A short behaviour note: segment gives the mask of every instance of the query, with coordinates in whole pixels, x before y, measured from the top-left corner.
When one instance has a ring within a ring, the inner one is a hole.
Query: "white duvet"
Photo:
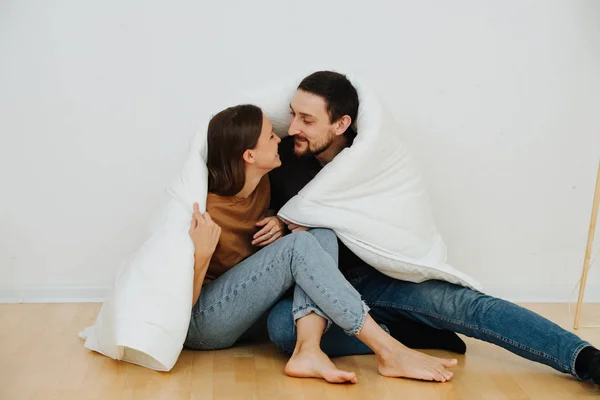
[[[356,127],[358,135],[352,147],[344,150],[329,164],[297,195],[280,210],[279,215],[300,225],[331,228],[354,253],[381,272],[394,278],[415,282],[431,279],[440,279],[476,289],[481,287],[475,280],[446,263],[446,247],[434,223],[422,179],[413,161],[400,140],[398,130],[365,85],[348,76],[359,92],[360,106]],[[86,347],[112,358],[130,362],[161,371],[171,370],[181,352],[190,320],[193,270],[193,245],[188,235],[193,202],[199,202],[201,210],[205,210],[207,189],[206,152],[206,129],[211,113],[206,112],[203,128],[193,141],[188,159],[177,179],[167,191],[166,202],[151,228],[146,241],[115,278],[113,290],[106,299],[94,325],[81,332]],[[271,120],[276,131],[282,136],[286,134],[290,101],[297,85],[249,92],[229,104],[252,103],[261,107]]]

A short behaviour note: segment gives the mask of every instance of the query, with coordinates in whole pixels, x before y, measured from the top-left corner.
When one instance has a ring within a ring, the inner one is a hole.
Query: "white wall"
[[[479,1],[427,2],[301,1],[213,2],[105,1],[8,1],[0,2],[0,296],[5,300],[52,298],[102,298],[122,260],[138,247],[146,221],[154,212],[162,190],[179,167],[189,140],[197,128],[199,111],[237,89],[292,75],[303,76],[307,70],[332,68],[366,76],[396,117],[421,161],[429,183],[439,227],[449,246],[451,262],[480,280],[492,293],[516,300],[566,300],[579,276],[587,234],[596,169],[600,152],[600,10],[599,1]],[[587,299],[600,301],[600,261],[592,268]]]

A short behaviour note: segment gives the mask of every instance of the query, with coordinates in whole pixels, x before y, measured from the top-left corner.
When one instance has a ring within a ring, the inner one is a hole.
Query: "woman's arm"
[[[213,221],[208,213],[201,214],[197,203],[195,203],[193,215],[189,233],[195,247],[194,260],[194,278],[193,287],[192,308],[198,300],[202,286],[204,280],[213,254],[216,248],[221,232],[221,228]]]
[[[206,255],[200,254],[195,253],[194,258],[195,258],[194,269],[194,280],[193,289],[192,306],[194,306],[198,300],[201,290],[203,282],[205,278],[208,267],[210,263],[211,257],[207,257]]]

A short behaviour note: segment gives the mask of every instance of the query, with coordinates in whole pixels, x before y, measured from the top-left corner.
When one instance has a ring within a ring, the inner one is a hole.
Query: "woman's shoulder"
[[[212,193],[209,192],[207,195],[206,208],[209,212],[229,207],[235,203],[235,199],[231,196],[223,196]]]
[[[209,207],[216,208],[228,207],[242,203],[251,203],[256,200],[269,199],[270,195],[270,183],[268,173],[262,177],[253,193],[247,198],[241,198],[237,196],[224,196],[209,192],[207,195],[207,210]]]

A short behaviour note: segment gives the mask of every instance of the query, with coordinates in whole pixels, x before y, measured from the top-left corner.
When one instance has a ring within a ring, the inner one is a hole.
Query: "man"
[[[388,327],[394,337],[401,341],[411,328],[424,329],[415,323],[402,329],[408,319],[439,330],[455,332],[496,344],[516,354],[585,380],[590,379],[600,386],[600,350],[541,316],[516,305],[449,282],[436,280],[414,283],[393,279],[364,263],[339,241],[339,265],[346,278],[358,291],[371,310],[372,318]],[[271,175],[272,208],[278,209],[297,193],[345,148],[351,146],[356,135],[351,126],[357,117],[359,102],[356,90],[344,75],[328,71],[312,73],[302,81],[290,105],[291,118],[288,137],[280,144],[281,168],[274,170]],[[274,307],[269,316],[268,327],[271,340],[284,352],[293,353],[296,340],[296,334],[292,316],[290,299],[284,299]],[[324,352],[333,357],[354,354],[365,354],[371,352],[356,339],[345,335],[335,326],[323,335],[320,345]],[[287,224],[292,232],[308,228]],[[451,337],[445,336],[438,343],[451,341]]]

